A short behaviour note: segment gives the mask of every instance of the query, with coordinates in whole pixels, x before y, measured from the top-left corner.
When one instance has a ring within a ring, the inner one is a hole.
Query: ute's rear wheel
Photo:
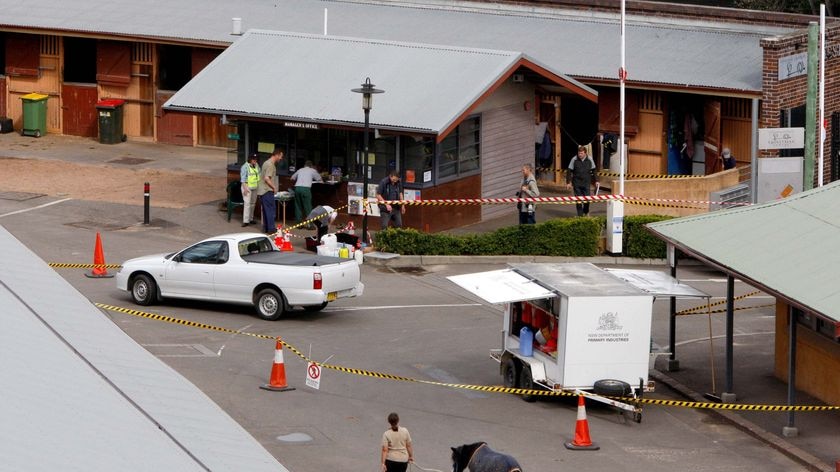
[[[149,276],[144,274],[140,274],[133,278],[131,284],[131,295],[134,302],[139,305],[144,306],[148,306],[154,303],[157,298],[157,289],[155,281]]]
[[[265,320],[272,321],[279,319],[285,313],[285,302],[281,293],[274,289],[270,288],[267,288],[259,291],[255,299],[255,306],[257,314],[259,317]]]

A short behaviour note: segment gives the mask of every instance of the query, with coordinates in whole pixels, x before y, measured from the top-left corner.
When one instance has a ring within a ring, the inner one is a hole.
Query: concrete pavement
[[[10,134],[0,136],[0,156],[24,159],[56,160],[72,163],[102,165],[129,165],[155,169],[160,171],[187,172],[222,176],[226,174],[227,157],[225,150],[173,146],[131,141],[113,145],[102,145],[91,139],[48,135],[41,138],[31,138]],[[795,418],[800,435],[794,438],[782,438],[781,431],[788,421],[786,413],[750,412],[733,411],[714,414],[737,425],[743,430],[796,459],[808,470],[835,471],[835,463],[840,457],[840,412],[796,413]],[[735,391],[739,403],[784,404],[787,385],[772,376],[772,332],[764,338],[756,338],[750,343],[739,338],[736,348]],[[238,220],[227,222],[224,213],[218,211],[216,206],[199,205],[182,211],[153,209],[153,216],[176,221],[188,232],[184,238],[241,230]],[[677,352],[687,368],[674,372],[667,372],[660,362],[655,378],[693,399],[703,399],[702,392],[709,392],[710,368],[696,358],[689,362],[690,356],[703,356],[699,351],[680,347]],[[412,256],[386,261],[385,266],[443,265],[464,262],[477,263],[475,257],[469,259],[447,256]],[[453,233],[485,231],[516,223],[516,214],[513,210],[509,216],[457,229]],[[541,205],[538,209],[538,222],[553,217],[574,216],[574,205]],[[602,258],[585,259],[598,264],[662,264],[659,260],[641,261],[624,258]],[[496,257],[481,259],[482,263],[504,263],[510,261],[522,261],[523,258]],[[797,404],[820,404],[798,391]],[[207,201],[224,199],[224,188],[208,196]],[[571,258],[532,258],[534,260],[571,261]],[[593,205],[592,214],[603,214],[602,205]],[[562,190],[548,194],[567,194]],[[372,257],[365,264],[375,263]],[[303,230],[300,235],[311,233]]]

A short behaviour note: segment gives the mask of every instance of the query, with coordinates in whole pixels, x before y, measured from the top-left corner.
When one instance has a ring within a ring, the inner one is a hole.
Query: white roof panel
[[[656,297],[708,298],[709,295],[686,284],[681,283],[679,280],[661,271],[628,269],[620,269],[606,268],[607,271],[639,289]]]
[[[0,303],[3,321],[0,331],[0,378],[4,379],[3,398],[0,402],[0,453],[4,470],[38,471],[45,470],[80,471],[107,470],[158,471],[164,470],[263,471],[286,471],[260,444],[195,386],[135,342],[74,288],[8,232],[0,226],[0,250],[4,255],[0,270]]]
[[[492,271],[451,276],[447,277],[449,280],[488,302],[494,304],[557,297],[552,291],[510,269]]]

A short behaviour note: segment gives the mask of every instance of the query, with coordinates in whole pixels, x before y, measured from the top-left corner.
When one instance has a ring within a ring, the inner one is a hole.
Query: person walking
[[[405,206],[398,204],[386,204],[381,202],[390,201],[403,201],[403,189],[398,171],[392,170],[378,185],[376,192],[376,199],[379,204],[381,229],[384,230],[388,228],[390,222],[392,221],[395,228],[402,228],[402,215],[406,211]]]
[[[533,166],[530,164],[525,164],[522,168],[523,179],[519,190],[516,194],[517,197],[526,198],[538,197],[540,194],[533,172]],[[535,204],[531,202],[526,204],[521,202],[516,205],[519,212],[519,224],[535,224]]]
[[[273,234],[277,231],[275,219],[276,217],[276,209],[275,194],[278,190],[277,180],[276,182],[277,172],[276,165],[282,160],[284,155],[284,148],[278,147],[274,149],[270,158],[263,163],[261,170],[261,177],[258,187],[257,192],[260,198],[262,214],[262,230],[267,234]]]
[[[254,223],[253,218],[255,206],[258,196],[257,194],[260,180],[260,169],[258,165],[258,154],[254,153],[249,157],[248,161],[241,167],[240,172],[241,190],[244,204],[243,211],[243,219],[242,228]]]
[[[566,175],[567,188],[573,188],[575,196],[590,196],[590,185],[594,184],[598,185],[596,174],[596,166],[593,159],[587,155],[587,148],[584,146],[578,146],[577,156],[570,161]],[[589,201],[582,203],[576,203],[577,216],[588,216],[589,212]]]
[[[306,160],[303,168],[298,169],[290,178],[294,183],[295,218],[297,222],[303,221],[305,216],[309,214],[312,210],[312,200],[311,187],[314,182],[323,182],[320,175],[313,167],[313,162]]]
[[[384,472],[403,472],[407,471],[408,464],[414,462],[413,448],[409,432],[406,428],[399,426],[399,417],[397,413],[391,412],[387,418],[390,428],[383,433],[381,444],[381,470]]]

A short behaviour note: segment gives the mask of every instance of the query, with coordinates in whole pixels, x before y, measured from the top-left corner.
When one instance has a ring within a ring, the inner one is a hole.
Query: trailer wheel
[[[513,357],[509,357],[503,362],[502,369],[502,377],[504,386],[508,388],[514,388],[518,387],[519,375],[519,364]]]
[[[521,388],[530,390],[535,389],[535,384],[534,384],[530,367],[526,365],[522,367],[520,374],[520,379],[519,383]],[[527,402],[535,402],[537,399],[535,395],[527,394],[523,394],[522,399]]]
[[[632,390],[630,384],[623,381],[611,379],[603,379],[595,382],[593,388],[594,392],[599,395],[610,396],[627,396],[631,394]]]

